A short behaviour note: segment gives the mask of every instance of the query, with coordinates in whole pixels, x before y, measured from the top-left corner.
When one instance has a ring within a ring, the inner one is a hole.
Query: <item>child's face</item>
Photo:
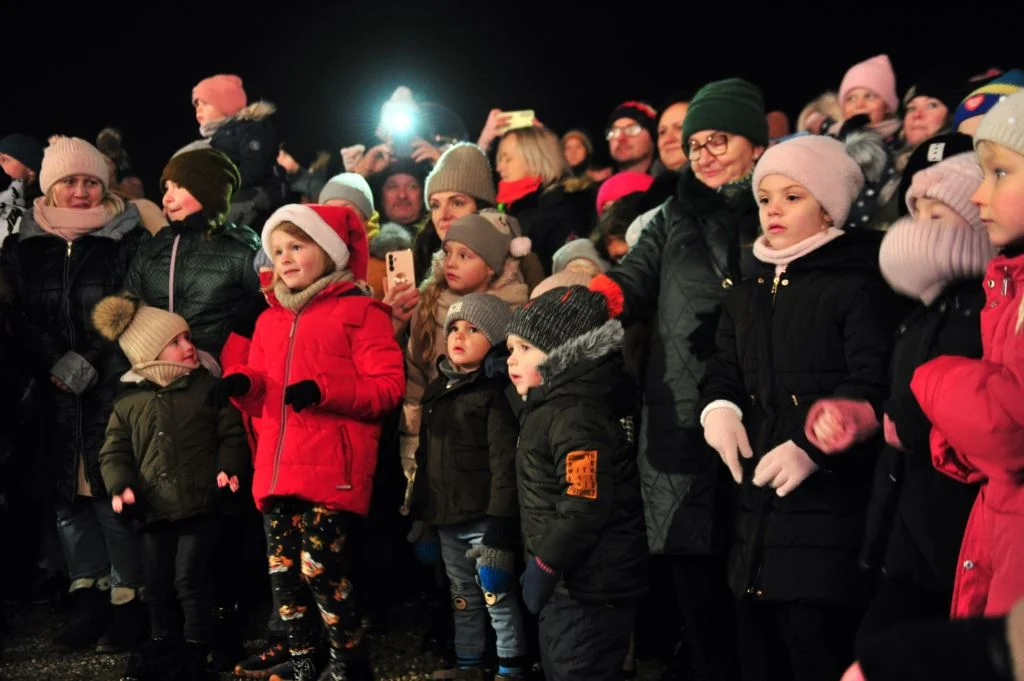
[[[568,262],[565,267],[565,271],[577,272],[582,273],[592,278],[601,273],[599,268],[592,260],[585,258],[577,258]]]
[[[323,276],[327,268],[326,255],[317,244],[297,239],[281,229],[277,229],[271,235],[271,252],[275,274],[292,290],[303,290]]]
[[[757,200],[759,205],[760,222],[769,246],[776,250],[788,248],[826,229],[826,215],[817,200],[801,185],[786,176],[774,174],[763,178],[758,188]]]
[[[844,118],[848,119],[856,115],[863,114],[868,115],[872,124],[880,122],[885,119],[887,111],[885,102],[873,91],[863,87],[857,87],[848,92],[842,104]]]
[[[449,241],[444,244],[445,260],[444,258],[446,282],[449,288],[456,293],[463,294],[486,291],[494,273],[487,265],[483,259],[473,251],[459,242]]]
[[[617,263],[621,261],[629,251],[629,246],[625,239],[618,236],[607,236],[605,240],[605,245],[609,256],[613,262]]]
[[[450,325],[447,340],[447,355],[452,364],[467,372],[479,369],[492,346],[483,332],[465,320],[459,320]]]
[[[946,204],[936,199],[925,197],[917,198],[914,219],[931,219],[933,220],[958,218],[962,219],[955,211]]]
[[[32,171],[15,158],[5,154],[0,154],[0,168],[13,180],[27,180],[30,176]]]
[[[183,332],[179,334],[166,345],[157,358],[158,361],[163,361],[174,362],[193,365],[191,366],[199,366],[198,358],[195,347],[191,342],[189,332]]]
[[[1024,238],[1024,157],[996,143],[986,141],[979,144],[977,151],[984,174],[983,182],[970,200],[979,207],[982,220],[986,227],[990,241],[994,247],[1001,249]]]
[[[191,194],[189,190],[169,180],[166,182],[165,193],[162,200],[165,213],[171,221],[180,221],[193,214],[201,211],[204,206]]]
[[[212,104],[201,99],[196,99],[194,103],[196,119],[201,126],[207,123],[214,122],[228,117]]]
[[[507,346],[510,353],[507,362],[510,379],[519,395],[525,397],[530,388],[540,386],[543,382],[538,368],[547,360],[547,354],[517,335],[508,335]]]

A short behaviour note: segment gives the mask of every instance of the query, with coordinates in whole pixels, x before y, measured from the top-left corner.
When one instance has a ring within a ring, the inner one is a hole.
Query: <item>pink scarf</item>
[[[753,245],[753,252],[756,258],[762,262],[775,265],[775,274],[782,274],[790,263],[817,249],[844,234],[843,230],[833,227],[829,227],[787,248],[781,249],[771,249],[764,234],[758,237]]]
[[[43,231],[60,237],[71,242],[106,225],[112,217],[106,207],[102,206],[87,209],[63,208],[45,205],[45,197],[40,197],[35,200],[33,213],[35,221]]]

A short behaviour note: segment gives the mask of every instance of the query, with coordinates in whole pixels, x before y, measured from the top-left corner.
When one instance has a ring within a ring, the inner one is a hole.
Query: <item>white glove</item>
[[[778,496],[782,498],[797,488],[802,482],[819,468],[810,458],[806,452],[790,440],[776,447],[763,457],[756,467],[753,480],[754,485],[760,487],[767,485],[775,489]]]
[[[714,408],[704,414],[703,422],[705,439],[708,444],[717,451],[738,485],[742,482],[742,467],[738,457],[752,458],[753,454],[746,432],[736,408],[731,405],[727,407]]]

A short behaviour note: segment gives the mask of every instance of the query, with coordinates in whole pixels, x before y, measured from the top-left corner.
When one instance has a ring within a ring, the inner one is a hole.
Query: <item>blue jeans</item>
[[[139,588],[143,583],[140,539],[137,531],[114,512],[109,499],[78,496],[72,504],[58,503],[56,509],[57,528],[68,569],[68,576],[72,583],[78,579],[99,579],[109,575],[112,587],[122,587]]]
[[[482,657],[485,650],[487,618],[488,614],[496,636],[496,650],[499,658],[514,658],[526,655],[527,645],[517,595],[514,589],[495,604],[487,606],[478,582],[475,562],[465,557],[466,552],[482,543],[487,521],[479,520],[455,525],[438,527],[444,565],[451,585],[455,630],[455,653],[464,657]]]

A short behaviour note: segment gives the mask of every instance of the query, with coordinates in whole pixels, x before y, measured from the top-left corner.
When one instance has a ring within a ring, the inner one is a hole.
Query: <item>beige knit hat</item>
[[[1024,91],[1010,95],[997,103],[983,118],[974,136],[976,150],[979,142],[984,141],[990,141],[995,142],[1020,155],[1024,155]]]
[[[435,193],[448,191],[463,193],[476,199],[479,208],[495,206],[496,200],[496,192],[490,164],[483,150],[477,145],[470,143],[459,143],[452,146],[441,155],[425,182],[424,198],[428,209],[430,196]]]
[[[523,257],[530,252],[532,244],[529,238],[522,235],[520,223],[515,217],[489,209],[478,213],[466,215],[454,221],[445,236],[444,243],[451,241],[458,242],[466,246],[482,258],[493,271],[497,273],[503,270],[505,259],[510,255],[517,258]]]
[[[63,178],[74,175],[88,175],[101,181],[105,192],[109,187],[110,172],[105,157],[96,147],[81,138],[56,135],[49,139],[49,146],[45,148],[39,176],[41,190],[45,196],[54,184]]]
[[[170,341],[181,333],[191,331],[186,320],[177,314],[144,304],[136,298],[125,295],[112,295],[102,299],[93,310],[92,319],[97,330],[110,341],[117,341],[132,365],[133,370],[146,378],[166,385],[163,381],[154,380],[163,373],[146,372],[147,369],[174,364],[176,368],[178,363],[158,362],[157,358]],[[171,373],[179,375],[184,372],[176,371]]]

